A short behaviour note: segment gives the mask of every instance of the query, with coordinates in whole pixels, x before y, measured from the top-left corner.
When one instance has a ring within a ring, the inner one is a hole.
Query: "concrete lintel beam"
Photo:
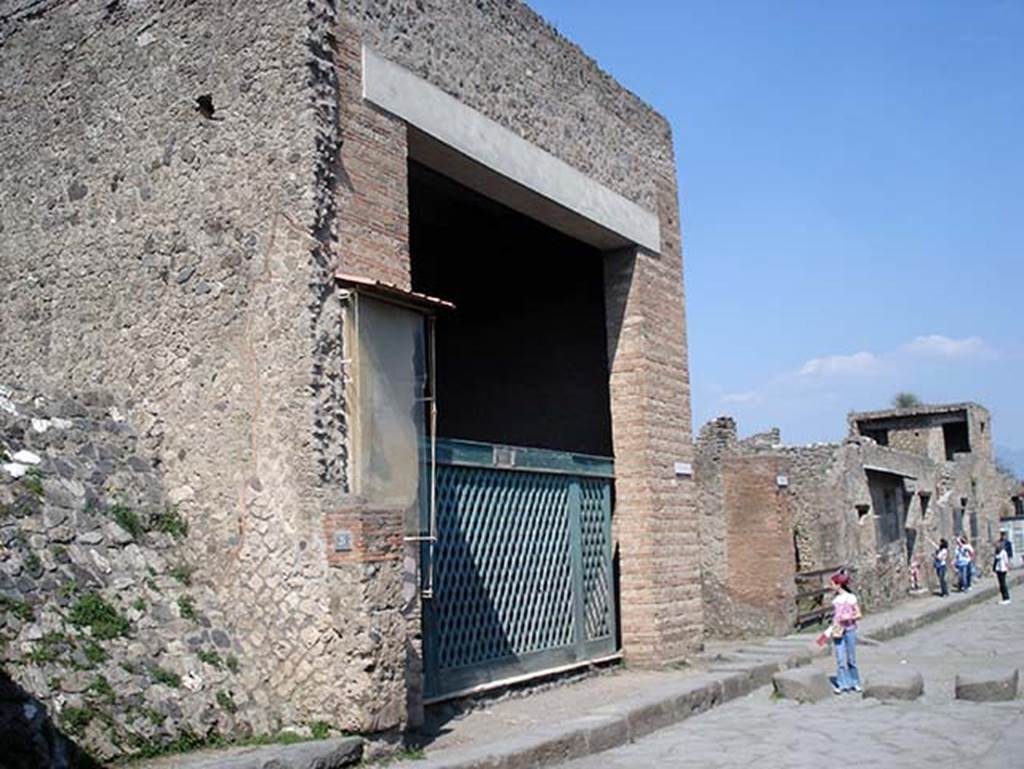
[[[660,222],[658,216],[630,201],[416,75],[364,46],[362,52],[363,98],[405,121],[414,131],[410,132],[410,156],[471,188],[559,230],[604,250],[634,244],[656,254],[661,252]]]

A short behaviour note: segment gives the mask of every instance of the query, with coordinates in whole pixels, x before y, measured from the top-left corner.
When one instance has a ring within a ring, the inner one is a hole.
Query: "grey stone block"
[[[831,695],[831,687],[826,674],[814,668],[802,668],[778,673],[773,677],[774,690],[777,694],[787,699],[791,699],[801,702],[814,703]]]
[[[919,671],[900,669],[898,670],[874,672],[864,685],[863,698],[873,698],[881,700],[916,700],[924,693],[924,680]]]
[[[955,684],[955,699],[981,702],[1002,701],[1012,700],[1017,697],[1019,685],[1019,669],[990,670],[992,669],[957,674]]]
[[[475,762],[469,765],[476,766],[498,767],[500,769],[533,769],[533,767],[557,765],[587,755],[587,737],[584,730],[573,723],[565,729],[555,726],[532,733],[516,735],[492,744],[486,760],[479,763]]]
[[[359,763],[363,752],[363,740],[357,737],[343,737],[290,745],[279,745],[211,753],[207,752],[201,755],[178,757],[174,765],[175,769],[340,769]]]
[[[725,697],[723,685],[719,677],[714,675],[703,675],[678,683],[672,689],[668,696],[668,707],[678,721],[712,708],[724,701]]]
[[[594,754],[627,743],[629,739],[629,730],[627,720],[623,717],[612,715],[589,715],[574,720],[568,725],[569,731],[581,730],[586,740],[587,754]]]

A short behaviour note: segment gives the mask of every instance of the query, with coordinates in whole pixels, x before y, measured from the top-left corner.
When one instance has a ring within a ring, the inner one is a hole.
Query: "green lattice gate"
[[[609,655],[616,650],[616,620],[613,587],[611,529],[613,464],[610,459],[542,450],[505,447],[464,441],[441,440],[438,445],[437,458],[435,544],[425,556],[433,560],[424,571],[429,581],[424,607],[425,694],[428,701],[493,681],[539,672]]]

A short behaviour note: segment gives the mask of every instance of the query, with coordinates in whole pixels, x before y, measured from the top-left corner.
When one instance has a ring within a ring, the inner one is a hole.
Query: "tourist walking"
[[[949,547],[946,538],[941,538],[936,549],[934,557],[934,566],[939,583],[941,597],[945,597],[949,595],[947,576],[947,572],[949,553]]]
[[[1001,538],[1001,540],[996,544],[993,565],[993,569],[997,578],[1002,599],[1001,604],[1005,605],[1010,603],[1010,597],[1007,582],[1007,573],[1009,569],[1009,556]]]
[[[836,594],[832,601],[833,613],[831,633],[836,656],[837,670],[833,691],[837,694],[849,691],[862,692],[860,678],[856,660],[857,621],[862,615],[857,598],[850,588],[848,572],[840,571],[831,577],[831,585]]]
[[[958,539],[958,543],[955,551],[954,562],[958,574],[959,588],[960,592],[966,592],[970,590],[971,584],[971,577],[973,557],[973,550],[969,544],[965,536],[961,535]]]

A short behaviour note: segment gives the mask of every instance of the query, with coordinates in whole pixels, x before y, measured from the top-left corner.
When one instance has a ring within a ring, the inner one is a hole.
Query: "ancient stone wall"
[[[945,460],[945,443],[943,431],[941,425],[933,425],[924,420],[920,420],[919,424],[900,429],[890,429],[888,437],[888,445],[894,449],[906,451],[928,457],[934,461],[940,462]]]
[[[405,126],[359,99],[358,49],[362,42],[660,216],[662,252],[608,256],[608,295],[618,479],[624,639],[634,659],[680,656],[700,643],[701,607],[691,482],[673,474],[673,462],[692,460],[675,168],[668,124],[524,6],[503,0],[412,3],[257,0],[228,7],[212,0],[16,2],[0,5],[0,328],[0,381],[24,395],[44,386],[61,398],[102,390],[138,436],[137,453],[153,466],[162,495],[189,526],[190,536],[176,545],[191,566],[198,615],[221,617],[241,671],[231,690],[252,706],[238,723],[261,733],[320,720],[359,733],[402,726],[419,635],[412,550],[398,546],[411,521],[394,511],[371,510],[349,494],[343,305],[332,276],[337,267],[408,285]],[[389,545],[331,553],[335,530],[371,532]]]
[[[240,641],[236,620],[216,595],[216,587],[199,573],[193,541],[197,533],[165,495],[159,467],[124,413],[105,392],[91,392],[77,398],[47,399],[35,394],[0,390],[0,642],[3,646],[3,671],[22,692],[47,708],[49,721],[100,760],[155,751],[174,740],[228,738],[260,730],[264,721],[253,695],[253,662]],[[11,727],[21,704],[9,701],[0,706],[1,743],[15,754],[28,751],[29,738],[42,734],[47,719],[40,714],[32,731]],[[40,744],[57,749],[56,735]],[[39,757],[26,766],[50,766]]]
[[[328,567],[322,521],[346,492],[346,458],[340,308],[334,289],[338,129],[332,3],[261,1],[225,6],[214,2],[46,2],[3,16],[0,55],[0,268],[6,278],[0,286],[0,381],[27,393],[42,383],[66,395],[102,389],[139,434],[139,449],[159,470],[160,487],[194,533],[184,544],[200,614],[221,612],[236,647],[242,673],[235,691],[253,701],[251,727],[260,733],[321,720],[351,731],[371,731],[401,724],[393,702],[401,699],[402,655],[379,639],[394,635],[388,612],[400,606],[397,585],[378,589],[374,564]]]
[[[854,586],[866,607],[872,609],[888,606],[905,596],[909,583],[906,543],[903,536],[891,543],[880,539],[880,522],[873,502],[865,467],[883,467],[894,473],[918,476],[928,467],[927,461],[905,452],[878,447],[868,439],[850,439],[841,444],[824,444],[800,447],[787,447],[785,451],[792,459],[790,482],[797,532],[798,551],[801,571],[843,566],[855,570]],[[868,448],[886,454],[882,459],[876,455],[874,463],[865,452]]]
[[[347,0],[341,4],[342,20],[356,25],[364,41],[380,54],[405,67],[495,121],[629,199],[662,216],[663,237],[674,243],[673,258],[678,259],[679,220],[675,213],[675,170],[670,127],[664,117],[616,82],[590,58],[523,3],[512,0],[425,0],[415,3],[393,0],[369,3]]]
[[[988,418],[984,408],[970,406],[972,451],[956,455],[954,461],[934,460],[924,415],[904,430],[890,432],[917,438],[916,452],[876,444],[873,439],[856,435],[839,444],[782,447],[777,431],[737,440],[735,422],[726,416],[706,424],[699,437],[696,466],[701,514],[703,581],[709,632],[723,636],[752,632],[755,625],[737,611],[741,588],[750,584],[750,575],[726,569],[731,554],[743,550],[750,524],[741,518],[753,499],[762,511],[771,509],[766,501],[776,492],[773,475],[753,460],[764,460],[786,475],[785,508],[791,531],[797,570],[808,571],[844,566],[855,570],[854,586],[868,611],[888,606],[903,598],[911,586],[911,567],[916,568],[921,588],[938,588],[931,556],[940,537],[952,542],[961,530],[973,541],[982,573],[987,572],[993,545],[998,536],[1000,516],[1011,514],[1012,483],[996,471],[981,425]],[[903,527],[896,540],[886,541],[879,509],[880,494],[872,495],[870,474],[883,473],[895,487]],[[763,511],[761,523],[777,520]]]
[[[889,411],[850,415],[851,433],[856,434],[857,421],[867,418],[899,423],[889,431],[889,447],[876,446],[870,441],[859,441],[864,463],[872,466],[890,468],[906,477],[905,485],[909,498],[907,529],[910,562],[917,564],[922,585],[931,589],[937,589],[937,579],[931,566],[933,553],[939,538],[945,538],[951,544],[961,532],[973,542],[983,574],[987,571],[994,542],[998,537],[1000,518],[1012,509],[1009,481],[997,471],[992,452],[990,413],[975,402],[919,407],[909,412]],[[952,460],[946,460],[945,443],[941,424],[935,424],[937,416],[965,411],[970,452],[956,453]]]

